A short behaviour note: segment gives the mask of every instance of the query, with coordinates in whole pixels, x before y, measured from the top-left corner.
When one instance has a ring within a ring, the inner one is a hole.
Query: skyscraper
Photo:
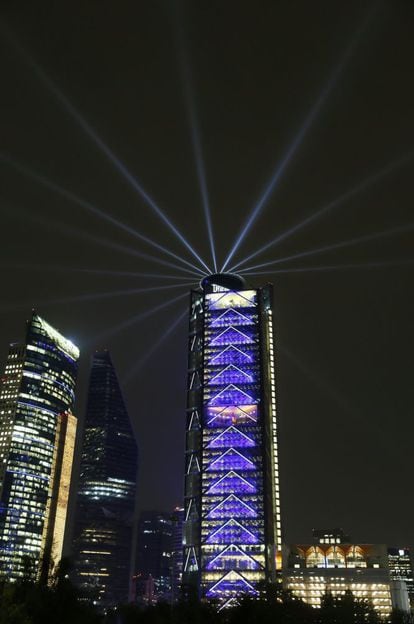
[[[414,585],[413,566],[410,549],[406,548],[402,548],[388,547],[388,558],[390,573],[390,577],[392,581],[402,581],[406,586],[411,609],[414,613]]]
[[[170,601],[171,597],[172,573],[172,546],[173,520],[170,513],[154,511],[142,511],[138,523],[137,541],[136,576],[137,597],[138,601],[149,604],[159,601]]]
[[[74,402],[74,393],[79,349],[34,312],[28,323],[25,344],[11,344],[0,388],[0,570],[10,578],[15,579],[28,572],[34,577],[41,575],[47,580],[50,564],[59,562],[62,552],[76,428],[76,419],[70,412]]]
[[[183,530],[184,508],[178,505],[174,510],[171,517],[172,521],[172,558],[171,567],[172,571],[171,580],[171,602],[177,602],[181,597],[181,588],[183,564],[183,551],[182,546]]]
[[[75,567],[75,577],[79,585],[88,590],[92,598],[101,606],[109,606],[128,602],[135,558],[133,539],[133,532],[138,453],[134,435],[114,368],[108,351],[101,351],[93,356],[89,385],[84,429],[75,524],[73,555]]]
[[[277,431],[275,366],[272,304],[272,289],[270,285],[257,289],[249,289],[241,277],[230,274],[215,274],[205,278],[200,289],[191,293],[186,449],[183,583],[185,587],[192,586],[204,597],[216,599],[224,606],[231,604],[236,596],[242,593],[256,594],[259,582],[275,580],[281,565],[281,539]]]

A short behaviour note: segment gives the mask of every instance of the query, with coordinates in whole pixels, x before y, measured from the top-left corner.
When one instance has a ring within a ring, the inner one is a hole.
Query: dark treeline
[[[336,598],[329,594],[324,595],[321,609],[314,609],[276,586],[263,587],[259,598],[242,597],[236,606],[218,611],[217,605],[201,602],[189,594],[186,599],[174,605],[163,603],[144,608],[133,605],[120,606],[103,615],[85,600],[69,579],[69,567],[63,560],[48,584],[33,582],[28,575],[13,583],[4,578],[0,579],[0,624],[379,624],[383,623],[369,602],[354,597],[351,592],[346,592],[343,596]],[[411,624],[412,620],[401,612],[394,612],[388,621],[392,624]]]

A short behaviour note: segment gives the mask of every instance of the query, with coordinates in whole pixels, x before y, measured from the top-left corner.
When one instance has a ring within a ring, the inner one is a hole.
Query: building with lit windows
[[[128,602],[131,596],[135,556],[134,533],[134,518],[138,456],[137,445],[113,364],[108,351],[94,353],[91,369],[85,418],[74,530],[73,555],[76,582],[97,605],[105,607]]]
[[[322,531],[320,542],[309,544],[297,544],[284,547],[283,566],[284,587],[313,607],[320,607],[324,594],[329,593],[335,596],[344,595],[346,590],[351,590],[355,597],[369,600],[381,617],[388,618],[393,607],[408,612],[408,595],[405,585],[393,575],[389,563],[387,547],[382,544],[356,544],[339,542],[338,533]]]
[[[67,503],[70,485],[76,428],[76,419],[71,413],[75,397],[74,393],[79,354],[79,349],[34,312],[28,323],[25,343],[11,345],[0,387],[0,571],[13,580],[27,574],[47,581],[50,571],[61,559],[66,520]]]
[[[182,540],[183,536],[183,531],[184,507],[176,507],[171,517],[172,523],[172,536],[171,553],[172,557],[171,566],[172,570],[171,583],[171,602],[177,602],[181,597],[181,586],[182,580],[183,558]]]
[[[408,597],[410,608],[414,613],[414,586],[413,567],[410,549],[406,548],[402,548],[388,547],[388,560],[391,580],[404,583],[407,590]]]
[[[348,543],[351,541],[349,536],[344,533],[343,529],[339,528],[329,528],[327,529],[313,529],[312,534],[313,539],[314,543],[327,544],[335,544]]]
[[[170,513],[154,511],[142,511],[138,522],[137,541],[136,574],[135,572],[137,601],[144,604],[153,604],[159,601],[170,602],[172,589],[172,559],[173,519]]]
[[[201,597],[218,601],[221,607],[231,605],[238,595],[247,593],[255,596],[262,581],[274,581],[281,566],[281,534],[277,434],[276,391],[272,298],[271,285],[257,289],[249,288],[241,277],[231,274],[217,274],[205,277],[200,288],[191,293],[189,334],[188,391],[186,434],[185,493],[183,536],[183,591],[197,591]]]

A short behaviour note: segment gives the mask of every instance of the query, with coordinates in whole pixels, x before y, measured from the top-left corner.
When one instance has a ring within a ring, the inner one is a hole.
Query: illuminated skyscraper
[[[33,577],[42,575],[46,581],[50,564],[59,562],[62,552],[76,428],[76,419],[70,412],[74,402],[74,392],[79,354],[78,348],[37,315],[33,314],[27,325],[26,343],[11,345],[0,389],[0,571],[10,578],[15,579],[30,571]]]
[[[281,536],[277,436],[275,363],[272,306],[272,287],[268,285],[259,289],[249,289],[241,277],[229,274],[217,274],[205,278],[200,289],[191,293],[186,451],[185,502],[183,540],[183,586],[194,586],[203,597],[219,600],[222,606],[231,604],[235,597],[243,593],[257,594],[258,583],[265,581],[274,581],[281,566]]]
[[[90,377],[84,431],[76,513],[73,556],[76,580],[81,587],[87,590],[96,603],[105,607],[128,602],[135,558],[135,546],[133,542],[133,532],[138,453],[134,435],[113,365],[108,351],[96,352],[93,358]]]

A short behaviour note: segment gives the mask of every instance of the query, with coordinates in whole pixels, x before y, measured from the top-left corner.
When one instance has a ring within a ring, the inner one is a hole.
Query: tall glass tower
[[[76,512],[73,554],[76,580],[81,587],[87,590],[90,596],[99,605],[105,607],[127,602],[130,595],[135,557],[134,530],[134,518],[138,453],[134,435],[114,368],[108,351],[94,353],[90,375],[83,441]]]
[[[39,316],[34,313],[28,322],[25,344],[11,344],[4,374],[0,384],[0,571],[13,580],[29,572],[34,578],[42,575],[46,581],[51,563],[59,563],[62,553],[76,429],[76,419],[70,412],[74,402],[74,393],[79,349]]]
[[[272,309],[272,289],[270,285],[257,289],[249,289],[241,277],[231,274],[214,274],[204,279],[200,289],[191,293],[189,345],[185,494],[183,587],[193,586],[201,597],[218,600],[221,606],[230,605],[238,595],[248,593],[256,595],[261,582],[273,582],[281,565],[281,535],[277,435],[275,363]]]

